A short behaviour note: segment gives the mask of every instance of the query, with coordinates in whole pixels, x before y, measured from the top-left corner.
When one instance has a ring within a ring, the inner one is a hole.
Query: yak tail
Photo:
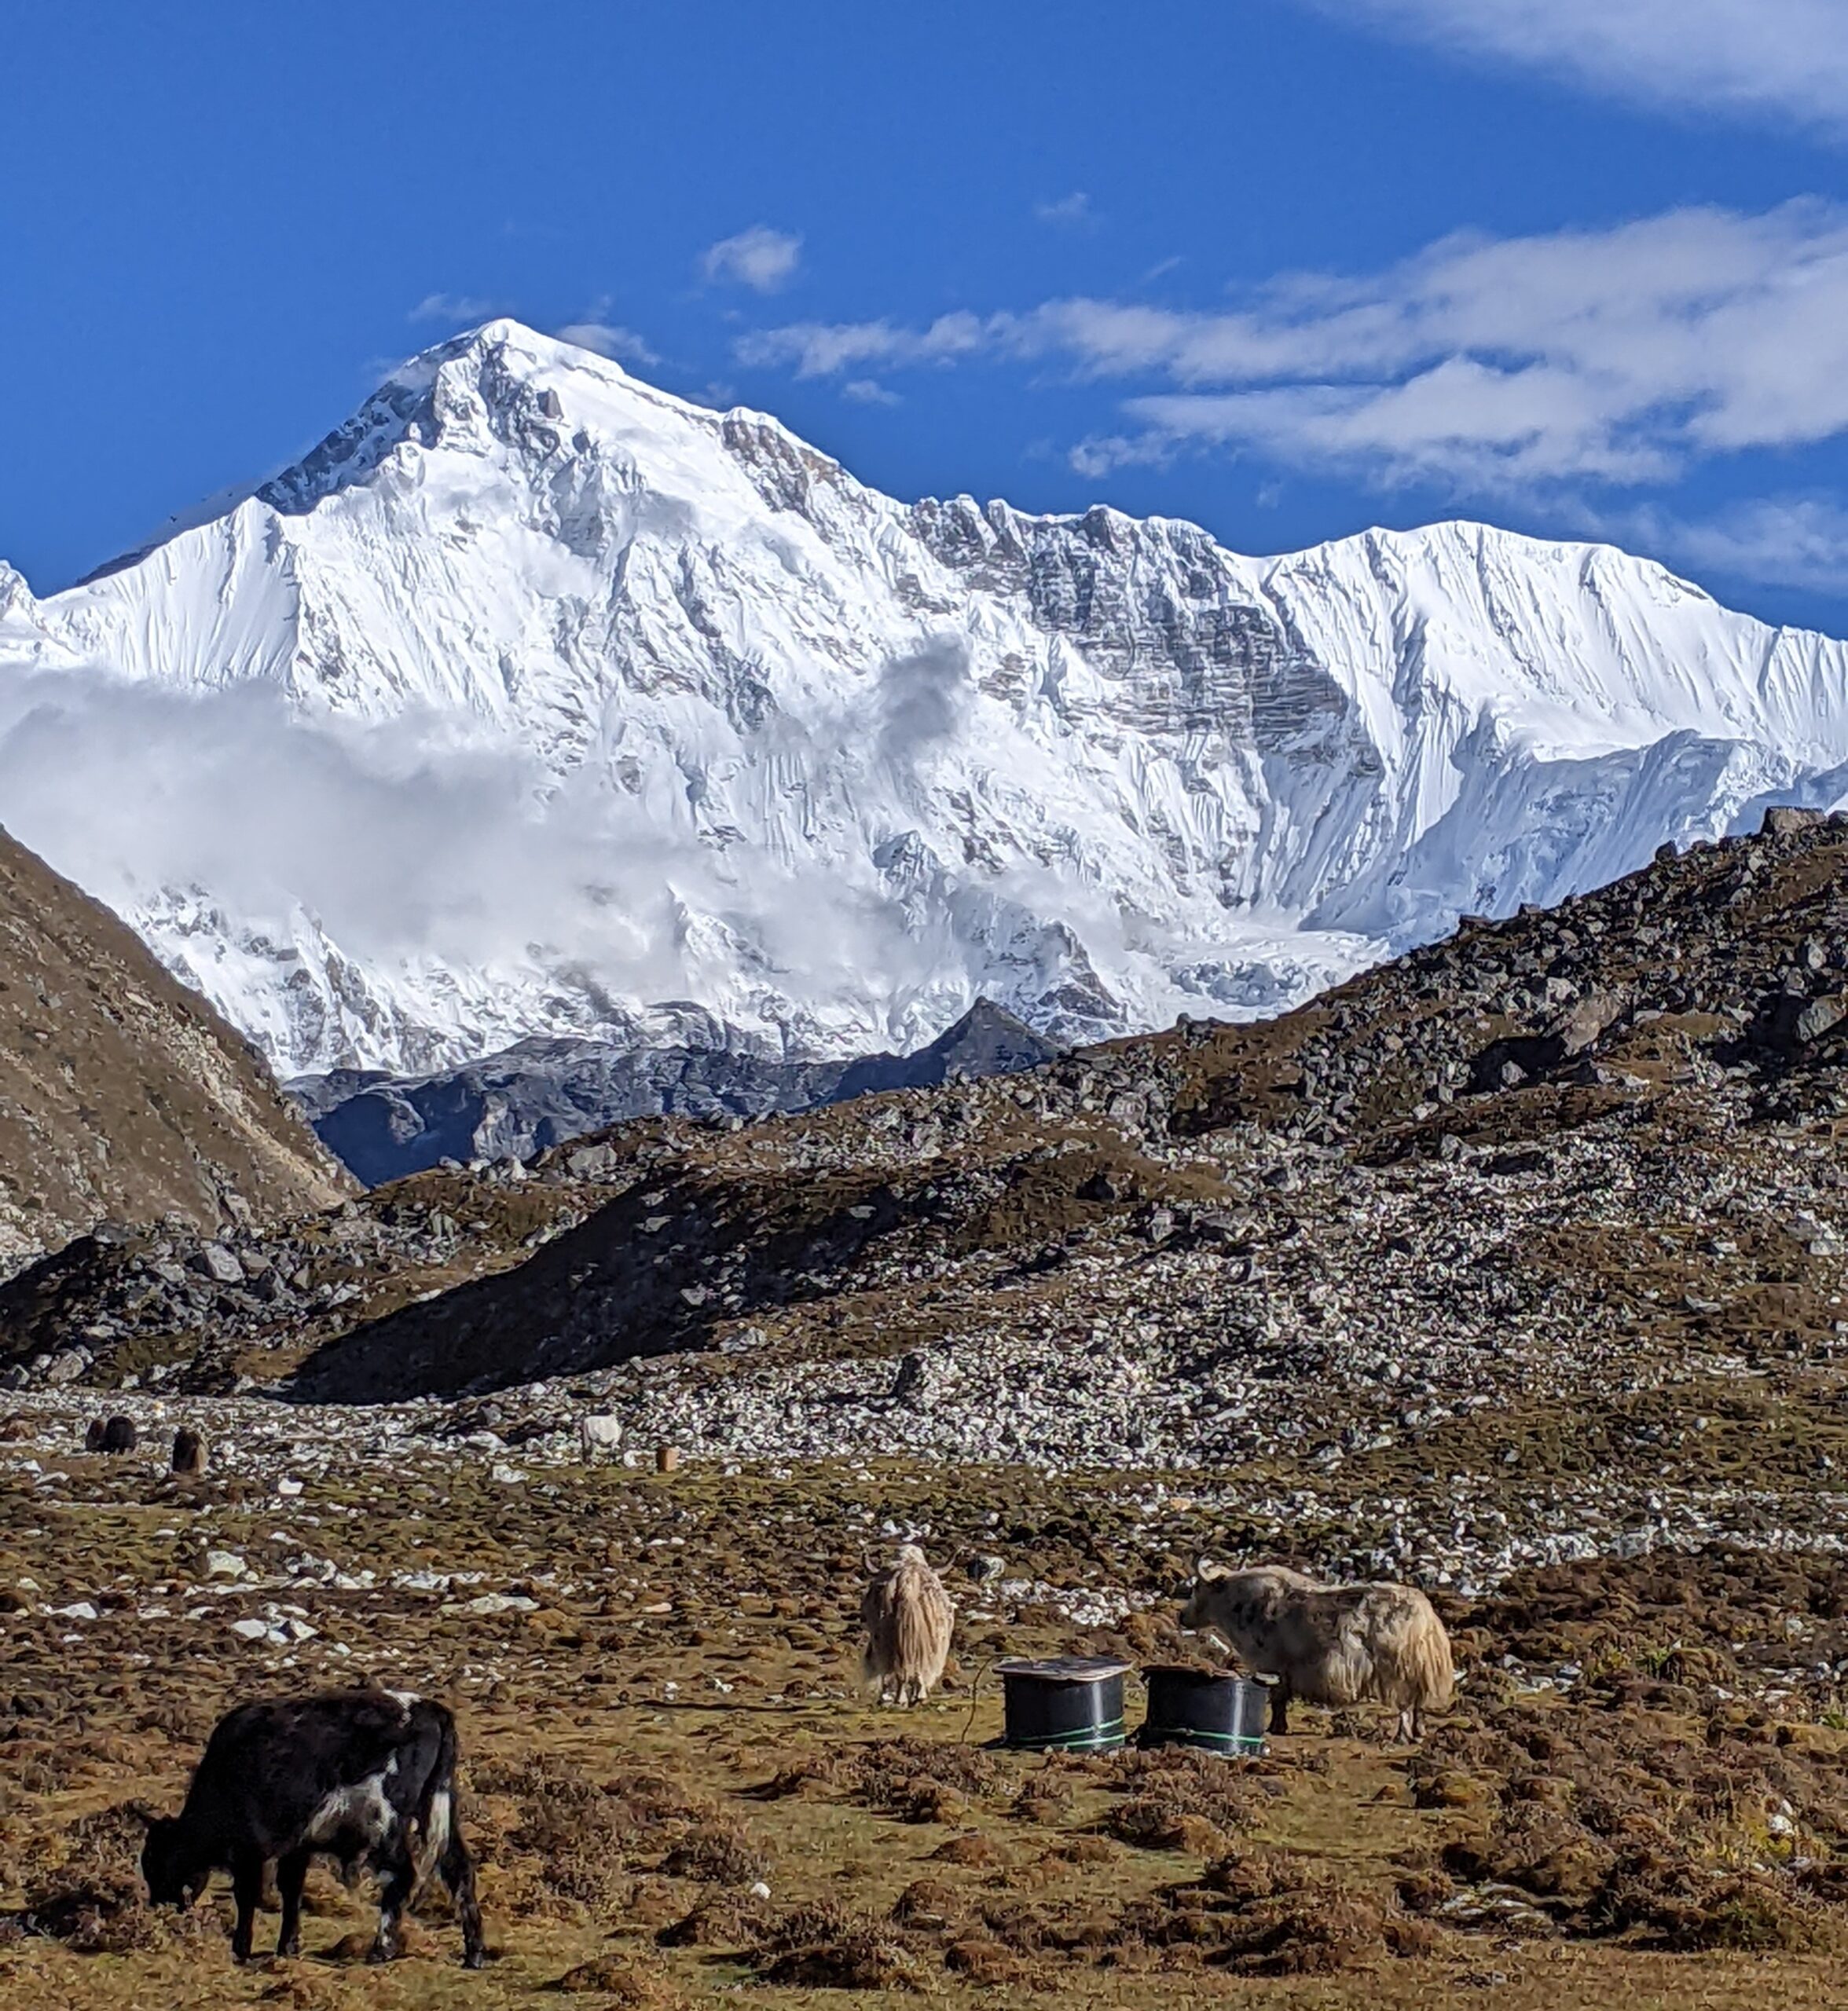
[[[445,1709],[438,1722],[438,1750],[413,1815],[411,1844],[414,1881],[411,1903],[439,1866],[449,1848],[456,1822],[455,1797],[459,1742],[453,1717]]]
[[[1405,1672],[1412,1698],[1420,1709],[1444,1709],[1452,1701],[1454,1675],[1451,1646],[1446,1631],[1434,1612],[1425,1614],[1402,1650]]]

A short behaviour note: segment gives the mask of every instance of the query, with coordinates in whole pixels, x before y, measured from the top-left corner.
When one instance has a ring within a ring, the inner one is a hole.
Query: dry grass
[[[1490,1979],[1498,2008],[1784,2011],[1824,2003],[1847,1907],[1842,1734],[1767,1708],[1750,1692],[1758,1650],[1795,1607],[1827,1629],[1833,1569],[1795,1559],[1659,1560],[1538,1576],[1458,1623],[1479,1676],[1510,1649],[1581,1654],[1587,1675],[1572,1696],[1500,1695],[1488,1681],[1411,1757],[1385,1751],[1364,1714],[1337,1737],[1315,1715],[1267,1761],[1236,1765],[1181,1752],[1047,1758],[992,1751],[999,1700],[984,1687],[900,1716],[868,1712],[851,1690],[853,1577],[832,1566],[850,1511],[1005,1518],[999,1538],[1079,1584],[1102,1568],[1158,1590],[1173,1566],[1109,1493],[1011,1476],[790,1476],[566,1474],[547,1488],[496,1489],[460,1462],[332,1490],[276,1545],[277,1505],[205,1489],[193,1503],[100,1467],[57,1500],[0,1494],[0,1578],[38,1584],[0,1617],[0,1981],[11,2002],[116,2011],[141,2005],[355,2006],[691,2006],[742,1984],[764,2006],[907,2005],[1000,1987],[1047,2002],[1161,2007],[1238,2002],[1324,2011],[1479,2003]],[[223,1890],[183,1919],[145,1908],[134,1877],[138,1803],[172,1807],[212,1718],[234,1698],[364,1674],[449,1697],[464,1726],[465,1822],[477,1848],[493,1963],[468,1976],[445,1903],[431,1899],[399,1964],[365,1969],[372,1900],[316,1872],[300,1962],[233,1969]],[[310,1589],[197,1597],[175,1586],[207,1535],[260,1560],[307,1548],[380,1574],[377,1596]],[[474,1616],[451,1597],[386,1586],[391,1571],[433,1564],[534,1596],[536,1610]],[[264,1595],[300,1603],[320,1633],[292,1657],[237,1643],[226,1624]],[[1118,1643],[1043,1613],[992,1630],[1028,1650]],[[46,1613],[81,1596],[98,1606],[90,1623]],[[1172,1549],[1194,1541],[1178,1508]]]

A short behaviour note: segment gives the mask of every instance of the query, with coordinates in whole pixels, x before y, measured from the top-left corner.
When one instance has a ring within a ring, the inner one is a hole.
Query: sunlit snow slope
[[[1465,523],[1351,539],[1277,560],[1240,559],[1190,525],[1113,513],[1045,519],[963,498],[904,506],[867,489],[767,417],[688,405],[596,357],[502,320],[414,359],[306,460],[229,511],[71,591],[38,600],[0,566],[0,819],[108,901],[289,1072],[349,1064],[412,1072],[544,1033],[751,1042],[814,1056],[918,1045],[984,994],[1060,1036],[1274,1006],[1468,911],[1553,899],[1637,866],[1663,840],[1722,830],[1764,798],[1834,801],[1848,753],[1848,650],[1730,613],[1657,566],[1606,548],[1541,544]]]

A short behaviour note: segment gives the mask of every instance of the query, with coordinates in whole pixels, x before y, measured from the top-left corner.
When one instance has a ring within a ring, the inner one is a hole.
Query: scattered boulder
[[[1780,804],[1766,810],[1761,827],[1762,835],[1778,837],[1791,837],[1825,822],[1826,812],[1817,808]]]

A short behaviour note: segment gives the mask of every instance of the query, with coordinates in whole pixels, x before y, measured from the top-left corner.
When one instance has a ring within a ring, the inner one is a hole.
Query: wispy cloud
[[[702,269],[708,280],[736,283],[766,294],[778,290],[793,276],[799,265],[801,236],[759,225],[713,244],[701,257]]]
[[[376,723],[292,716],[283,691],[257,680],[200,692],[76,669],[0,676],[0,791],[9,830],[116,910],[189,910],[204,888],[231,924],[283,943],[310,916],[346,955],[427,984],[432,960],[482,989],[541,976],[593,1015],[609,1002],[706,998],[739,962],[798,998],[839,984],[841,971],[871,973],[867,997],[891,998],[942,977],[939,937],[918,936],[904,899],[872,873],[823,874],[764,848],[714,846],[695,817],[663,817],[648,793],[632,797],[595,761],[559,780],[519,745],[416,713]],[[973,696],[966,647],[955,639],[926,642],[806,727],[772,709],[761,731],[772,761],[800,766],[820,800],[851,806],[874,760],[911,775],[956,727]],[[280,1018],[259,1029],[284,1069],[314,1064]],[[193,975],[222,1003],[236,977],[207,962]],[[185,954],[189,940],[176,929],[163,938]]]
[[[410,312],[407,318],[413,321],[438,322],[459,328],[469,326],[490,318],[496,311],[497,303],[491,299],[438,291],[427,295]]]
[[[607,306],[600,306],[586,319],[566,324],[553,331],[559,339],[596,352],[618,361],[647,366],[660,363],[661,357],[642,335],[607,319]]]
[[[1652,509],[1638,510],[1599,527],[1604,534],[1656,551],[1696,572],[1828,595],[1848,594],[1848,511],[1833,498],[1805,496],[1751,499],[1707,518],[1690,519]]]
[[[1458,51],[1541,68],[1605,95],[1647,102],[1790,116],[1848,136],[1848,41],[1840,0],[1304,0],[1325,14],[1373,24],[1454,53]]]
[[[1039,221],[1054,225],[1076,225],[1093,220],[1090,196],[1084,191],[1074,191],[1061,198],[1035,204],[1033,214]]]
[[[847,380],[842,386],[842,395],[852,401],[869,405],[893,406],[904,402],[900,395],[874,379],[861,378]]]
[[[739,361],[752,366],[793,365],[798,377],[829,376],[869,362],[900,366],[950,361],[996,347],[1013,324],[1013,317],[981,317],[961,311],[942,315],[923,329],[910,330],[885,320],[846,324],[800,323],[742,336],[734,347]]]
[[[1077,464],[1091,472],[1196,446],[1251,448],[1284,463],[1338,465],[1382,483],[1421,479],[1475,492],[1571,480],[1618,485],[1666,478],[1695,459],[1738,449],[1812,444],[1848,430],[1848,211],[1805,200],[1757,216],[1715,209],[1683,209],[1615,227],[1510,239],[1447,237],[1412,258],[1370,275],[1281,275],[1234,311],[1182,311],[1131,301],[1076,298],[984,316],[959,311],[916,329],[886,321],[794,324],[743,338],[739,357],[816,376],[992,357],[1061,361],[1081,377],[1142,380],[1123,405],[1124,429],[1082,445]]]

